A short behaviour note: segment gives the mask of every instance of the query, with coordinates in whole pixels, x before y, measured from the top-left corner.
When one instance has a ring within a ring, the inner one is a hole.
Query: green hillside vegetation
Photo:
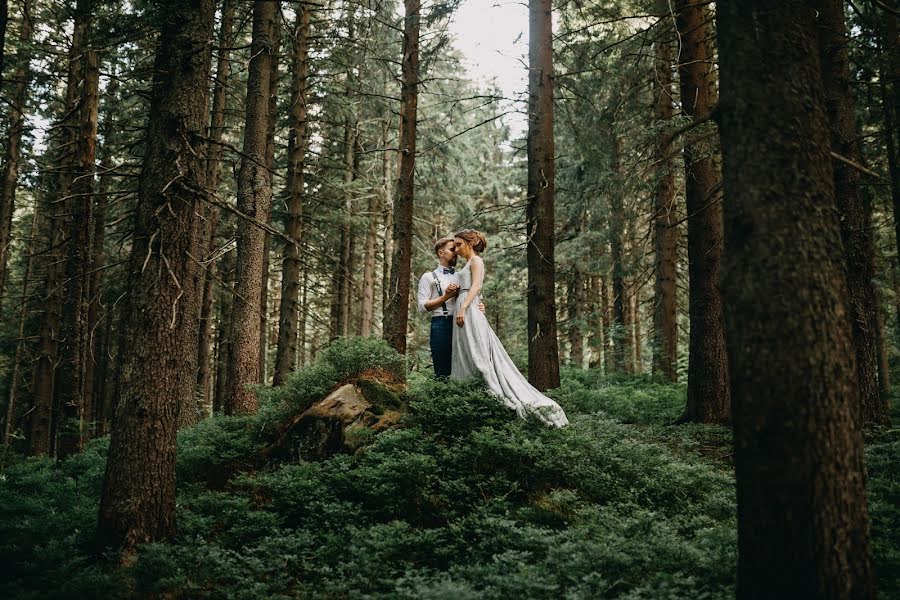
[[[402,370],[402,360],[380,340],[354,339],[334,342],[315,364],[293,375],[284,387],[262,393],[264,407],[255,417],[216,417],[178,434],[179,536],[167,543],[143,545],[124,567],[94,559],[91,549],[109,438],[94,440],[85,452],[63,461],[44,458],[17,459],[0,475],[0,561],[4,566],[0,589],[2,598],[115,598],[145,592],[169,598],[629,598],[731,598],[734,594],[737,551],[734,481],[729,430],[720,427],[671,425],[683,409],[685,388],[638,378],[605,379],[598,371],[565,371],[563,386],[551,394],[566,410],[573,425],[560,431],[517,419],[475,381],[438,383],[413,372],[406,391],[384,384],[385,376]],[[323,462],[260,461],[259,456],[286,417],[300,412],[342,383],[357,382],[370,402],[409,407],[401,427],[376,435],[355,454],[341,454]],[[884,598],[900,595],[900,555],[890,542],[900,537],[900,436],[896,430],[876,433],[868,442],[870,501],[879,585]]]

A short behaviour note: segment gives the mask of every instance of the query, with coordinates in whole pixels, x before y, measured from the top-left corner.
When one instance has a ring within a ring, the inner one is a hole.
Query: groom
[[[457,260],[454,238],[446,235],[435,242],[434,250],[439,262],[437,268],[423,274],[419,281],[417,300],[419,313],[431,312],[430,343],[435,375],[439,378],[447,378],[451,375],[452,352],[452,340],[455,310],[455,301],[459,291],[459,279],[455,272],[455,267]],[[483,302],[478,309],[484,312]]]

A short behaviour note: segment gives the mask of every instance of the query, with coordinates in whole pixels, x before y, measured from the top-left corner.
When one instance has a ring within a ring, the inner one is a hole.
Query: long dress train
[[[523,419],[527,413],[533,413],[547,425],[562,427],[568,424],[568,419],[560,406],[531,385],[514,364],[484,315],[477,309],[478,302],[474,300],[465,313],[465,324],[461,327],[454,325],[451,378],[464,378],[480,375],[484,379],[492,393],[501,398],[506,406],[514,410]],[[471,260],[458,272],[460,283],[460,291],[456,301],[457,311],[461,309],[472,285]]]

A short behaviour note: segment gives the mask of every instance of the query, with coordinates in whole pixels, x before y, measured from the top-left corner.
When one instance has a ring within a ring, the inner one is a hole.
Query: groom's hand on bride
[[[480,302],[478,306],[479,311],[483,314],[485,314],[485,306],[483,302]]]

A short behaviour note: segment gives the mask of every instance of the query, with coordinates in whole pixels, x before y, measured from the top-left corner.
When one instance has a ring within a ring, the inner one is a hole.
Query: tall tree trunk
[[[379,206],[379,195],[370,190],[368,209],[368,226],[366,235],[362,287],[362,302],[360,316],[359,332],[361,336],[366,337],[371,336],[374,318],[375,276],[376,252]]]
[[[15,81],[9,111],[8,135],[0,175],[0,251],[0,307],[1,309],[7,273],[8,255],[12,225],[12,220],[15,208],[15,198],[18,179],[22,137],[25,126],[25,119],[24,115],[28,89],[31,77],[28,54],[24,47],[30,42],[32,35],[32,23],[30,13],[31,0],[25,0],[22,4],[22,13],[19,35],[20,48],[16,58],[18,63],[14,76]],[[5,35],[5,15],[0,14],[4,18],[3,29]],[[2,80],[2,64],[0,64],[0,80]],[[2,56],[2,44],[0,44],[0,56]]]
[[[573,268],[569,276],[567,295],[568,305],[567,309],[568,333],[570,350],[569,359],[570,365],[576,368],[583,368],[584,359],[582,326],[581,322],[584,302],[584,281],[581,274],[577,268]]]
[[[883,398],[887,398],[891,390],[889,360],[888,342],[885,336],[886,332],[884,304],[883,293],[879,293],[876,298],[877,300],[877,322],[876,341],[878,361],[878,373],[879,391]]]
[[[806,0],[737,0],[717,5],[722,98],[720,115],[725,181],[725,267],[723,281],[734,421],[738,511],[738,598],[874,598],[857,373],[837,206],[817,40],[817,2]]]
[[[272,194],[271,175],[266,164],[269,97],[270,92],[272,51],[274,47],[273,30],[277,0],[255,0],[253,11],[253,39],[251,49],[251,60],[248,77],[243,155],[238,176],[238,210],[262,222],[268,222]],[[247,386],[259,382],[260,337],[260,300],[265,232],[249,221],[238,222],[237,246],[236,282],[231,326],[232,330],[227,382],[225,396],[227,414],[250,414],[256,412],[258,405],[257,397]]]
[[[717,197],[718,171],[714,158],[697,145],[686,143],[684,150],[685,172],[685,195],[688,218],[689,300],[690,330],[687,403],[680,421],[726,423],[730,421],[729,380],[719,276],[722,248],[722,207]],[[678,0],[676,22],[681,42],[682,53],[679,59],[680,95],[683,113],[695,120],[707,119],[716,100],[709,39],[712,35],[708,26],[709,16],[705,0]]]
[[[9,438],[14,428],[16,399],[20,376],[20,370],[23,357],[25,338],[25,327],[28,314],[28,301],[29,285],[32,273],[33,253],[39,219],[39,214],[36,209],[32,214],[32,224],[29,244],[27,252],[25,271],[22,286],[22,292],[15,352],[13,363],[13,369],[10,377],[6,410],[5,414],[2,444],[4,448],[9,447]]]
[[[835,161],[833,165],[837,205],[841,215],[840,224],[847,266],[847,280],[852,323],[864,424],[880,424],[888,421],[886,403],[879,392],[877,342],[878,319],[873,281],[874,265],[871,219],[871,207],[861,193],[859,187],[859,172],[843,162]],[[843,0],[818,0],[818,34],[823,83],[830,126],[832,150],[858,163],[862,161],[854,120]]]
[[[384,232],[382,248],[382,317],[386,314],[389,301],[389,293],[391,277],[391,258],[393,254],[393,241],[392,237],[393,227],[393,215],[392,166],[393,162],[391,154],[387,149],[390,139],[390,120],[386,119],[383,132],[382,143],[383,147],[382,156],[382,210],[384,226]]]
[[[528,277],[527,300],[528,324],[528,370],[530,383],[542,391],[559,386],[559,357],[557,333],[555,288],[555,227],[554,211],[555,193],[555,164],[553,130],[552,0],[529,0],[529,90],[528,103],[529,125],[527,139],[528,159],[526,225],[528,238],[527,251]]]
[[[226,390],[228,379],[229,358],[231,345],[231,329],[228,325],[228,320],[233,311],[234,299],[232,280],[234,269],[234,252],[229,252],[222,257],[222,271],[227,291],[218,307],[216,335],[218,350],[216,356],[216,380],[213,401],[213,414],[224,414],[226,405]]]
[[[606,335],[606,329],[604,322],[603,307],[604,303],[601,296],[604,292],[601,276],[591,276],[589,280],[590,308],[589,331],[589,344],[591,355],[589,367],[593,369],[602,369],[605,363]]]
[[[89,334],[90,279],[92,268],[93,201],[99,90],[99,67],[96,51],[84,50],[81,69],[82,91],[80,114],[80,129],[77,140],[77,175],[72,184],[65,205],[67,214],[67,232],[62,251],[66,257],[65,278],[62,286],[63,304],[60,338],[59,363],[57,369],[56,402],[61,408],[63,420],[58,431],[58,455],[67,456],[80,451],[86,439],[85,414],[87,407],[88,390],[86,377],[90,358],[89,347]],[[84,10],[91,10],[85,2]]]
[[[3,80],[3,74],[5,63],[5,42],[8,23],[8,0],[0,0],[0,86],[2,86]]]
[[[634,373],[641,374],[643,370],[642,337],[641,312],[640,288],[637,288],[632,296],[633,305],[632,306],[632,311],[634,359]]]
[[[207,414],[212,415],[214,402],[210,396],[212,367],[211,361],[213,321],[217,264],[215,257],[216,247],[216,234],[220,214],[218,205],[202,206],[206,216],[201,246],[205,266],[203,296],[201,305],[198,356],[198,372],[197,383],[199,403]],[[222,139],[224,134],[226,118],[226,94],[230,77],[230,53],[235,7],[234,0],[223,0],[218,41],[217,67],[213,91],[211,117],[209,132],[210,141],[207,156],[207,186],[212,193],[216,193],[220,184],[222,163]]]
[[[272,56],[270,64],[270,80],[268,102],[268,122],[266,138],[266,165],[270,173],[274,172],[275,162],[275,138],[278,116],[277,95],[277,86],[279,79],[278,69],[281,35],[281,16],[280,1],[276,6],[276,12],[272,27]],[[263,268],[260,293],[259,377],[258,383],[265,385],[268,379],[269,301],[269,288],[271,272],[271,264],[270,259],[272,239],[269,233],[265,231],[263,249]],[[270,193],[270,206],[271,202],[272,193]],[[268,216],[265,222],[269,222]]]
[[[655,149],[658,177],[654,198],[654,267],[653,357],[653,373],[671,382],[677,381],[677,304],[676,269],[678,232],[675,202],[675,175],[669,135],[663,128],[658,135]],[[662,31],[655,43],[656,66],[654,72],[654,118],[665,125],[670,124],[673,116],[672,47],[668,37],[672,32],[667,28]]]
[[[384,313],[383,338],[400,354],[406,354],[412,244],[412,221],[414,194],[414,175],[416,152],[416,132],[419,73],[419,45],[421,0],[404,0],[405,11],[403,48],[399,145],[399,172],[393,206],[393,236],[390,279],[387,293],[388,301]]]
[[[893,220],[895,231],[895,249],[900,256],[900,163],[900,140],[896,130],[900,101],[900,37],[898,37],[897,18],[892,12],[886,11],[879,20],[880,48],[883,56],[879,66],[880,82],[880,93],[891,188]],[[893,286],[895,294],[895,335],[900,336],[900,258],[893,266]],[[885,4],[891,9],[897,4],[891,0],[885,0]]]
[[[132,548],[137,544],[165,539],[176,529],[175,450],[179,406],[183,397],[193,395],[196,385],[196,367],[202,280],[199,265],[188,255],[198,247],[202,233],[198,205],[205,192],[206,176],[203,142],[208,121],[209,84],[214,14],[214,0],[194,0],[188,5],[172,0],[160,0],[154,5],[163,24],[155,59],[153,84],[133,246],[129,262],[129,292],[124,309],[122,327],[128,327],[128,352],[120,347],[123,360],[120,389],[113,423],[97,531],[99,545]]]
[[[354,178],[354,159],[357,133],[356,128],[356,123],[349,120],[344,122],[344,203],[340,229],[338,276],[337,287],[338,304],[337,325],[337,334],[341,336],[348,336],[350,331],[350,324],[352,285],[353,232],[352,223],[354,209],[353,204],[353,192],[351,188]]]
[[[260,292],[259,299],[259,314],[258,365],[258,376],[257,383],[264,384],[267,378],[266,368],[267,364],[267,343],[268,309],[268,288],[270,276],[270,263],[271,237],[268,232],[264,232],[263,237],[262,264],[262,271],[259,288]]]
[[[65,425],[56,388],[56,369],[59,353],[59,340],[63,338],[60,329],[64,300],[63,287],[66,283],[66,267],[71,265],[62,249],[66,242],[72,207],[70,196],[73,181],[79,169],[78,158],[80,86],[84,53],[91,14],[88,0],[77,0],[74,13],[72,36],[67,58],[67,81],[64,99],[63,116],[58,128],[58,137],[54,140],[52,154],[55,166],[50,204],[46,214],[47,247],[42,266],[44,282],[37,359],[32,373],[35,405],[33,424],[41,430],[49,423],[49,431],[44,439],[43,431],[33,431],[32,452],[36,454],[45,453],[55,454],[58,428]],[[41,443],[40,447],[34,445],[36,441]]]
[[[108,418],[108,399],[104,396],[104,382],[106,371],[111,312],[101,319],[103,308],[103,290],[105,255],[105,234],[110,190],[112,179],[110,173],[114,168],[112,140],[116,135],[114,113],[118,92],[118,81],[114,69],[106,90],[105,111],[103,125],[103,145],[101,149],[100,172],[98,179],[98,192],[93,212],[91,262],[93,270],[89,279],[89,293],[88,322],[89,334],[88,357],[85,376],[86,384],[86,420],[94,424],[93,434],[97,436],[106,435],[105,423]]]
[[[897,132],[897,123],[900,116],[900,39],[898,35],[897,18],[892,11],[897,4],[894,0],[884,0],[885,5],[891,10],[885,10],[878,21],[880,37],[879,43],[883,57],[879,64],[880,92],[890,178],[896,250],[900,256],[900,136]],[[896,324],[898,335],[900,335],[900,295],[896,295]],[[900,285],[895,281],[895,290],[900,291]],[[898,272],[894,277],[900,277]],[[900,262],[897,267],[900,271]]]
[[[623,330],[622,335],[623,339],[624,361],[624,372],[630,374],[634,374],[634,351],[633,318],[633,296],[631,292],[631,286],[628,282],[623,280]]]
[[[297,16],[292,38],[292,87],[288,145],[287,200],[288,211],[285,217],[285,234],[295,243],[284,243],[281,296],[279,311],[279,328],[273,385],[278,386],[284,382],[296,361],[298,337],[298,298],[300,293],[301,243],[303,227],[304,165],[307,142],[307,92],[310,10],[306,4],[297,8]]]
[[[612,344],[608,372],[616,373],[627,372],[627,357],[632,353],[628,343],[627,322],[625,311],[626,293],[624,258],[624,208],[621,190],[613,189],[611,193],[610,204],[609,226],[612,267],[612,279],[613,317],[610,330],[610,340]],[[618,173],[620,169],[620,162],[621,140],[614,136],[613,143],[613,155],[612,159],[614,172]]]
[[[617,365],[616,360],[612,328],[613,316],[609,301],[610,299],[610,277],[607,275],[601,275],[599,279],[600,299],[602,326],[605,333],[604,344],[604,374],[609,374],[621,369]]]
[[[309,280],[309,270],[304,268],[301,284],[300,315],[298,325],[298,361],[300,366],[305,366],[307,359],[306,347],[307,345],[307,329],[309,306],[308,300]]]

